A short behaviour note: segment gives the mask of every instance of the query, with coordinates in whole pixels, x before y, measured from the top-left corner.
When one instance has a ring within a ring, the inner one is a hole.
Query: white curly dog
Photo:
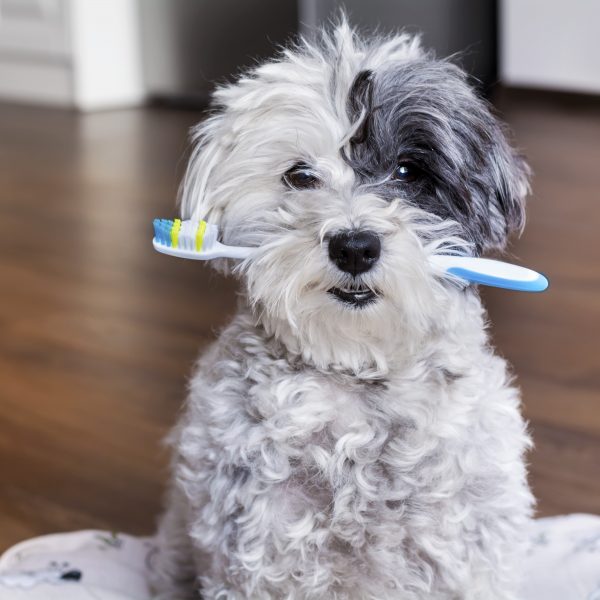
[[[171,437],[174,459],[168,506],[159,528],[161,555],[154,585],[161,598],[312,600],[507,600],[516,598],[521,542],[533,506],[523,455],[530,442],[507,366],[490,348],[484,311],[476,287],[457,284],[431,269],[428,255],[446,251],[476,255],[503,248],[510,233],[523,227],[529,168],[507,142],[505,132],[459,68],[422,50],[418,39],[405,34],[363,40],[343,21],[312,44],[302,41],[215,92],[213,114],[194,130],[195,149],[182,188],[182,216],[206,219],[220,227],[225,244],[259,247],[254,257],[237,263],[221,260],[216,266],[239,277],[243,291],[238,314],[196,366],[184,412]]]

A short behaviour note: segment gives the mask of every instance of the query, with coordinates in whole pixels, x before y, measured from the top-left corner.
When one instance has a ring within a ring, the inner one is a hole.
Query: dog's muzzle
[[[351,275],[355,278],[359,275],[368,271],[376,264],[379,259],[381,251],[381,244],[379,236],[375,232],[367,231],[348,230],[340,232],[330,238],[328,248],[330,260],[342,271]],[[378,295],[373,290],[366,286],[358,283],[345,289],[339,288],[333,288],[328,291],[344,303],[357,307],[361,307],[374,301]]]

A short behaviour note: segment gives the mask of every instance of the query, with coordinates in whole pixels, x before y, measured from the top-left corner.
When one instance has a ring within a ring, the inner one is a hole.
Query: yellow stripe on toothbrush
[[[196,235],[195,246],[196,251],[199,252],[202,250],[203,241],[207,223],[203,219],[199,224]]]
[[[181,219],[175,219],[171,231],[171,246],[174,248],[178,248],[179,237],[179,233],[181,229]]]

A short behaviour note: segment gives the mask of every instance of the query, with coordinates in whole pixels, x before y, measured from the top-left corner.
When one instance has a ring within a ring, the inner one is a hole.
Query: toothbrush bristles
[[[171,247],[172,245],[171,233],[173,228],[174,222],[173,220],[163,219],[154,219],[153,223],[154,227],[155,237],[157,241],[161,244],[166,246]]]
[[[153,223],[155,240],[160,244],[170,248],[176,248],[189,250],[202,251],[205,239],[205,233],[207,226],[206,221],[198,221],[174,219],[154,219]]]

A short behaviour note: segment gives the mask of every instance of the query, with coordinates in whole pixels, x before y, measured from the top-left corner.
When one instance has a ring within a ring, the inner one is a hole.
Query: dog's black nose
[[[376,233],[368,231],[355,231],[351,230],[338,233],[329,239],[329,254],[330,258],[337,266],[340,269],[355,276],[366,271],[370,270],[380,257],[381,245],[380,238]]]

